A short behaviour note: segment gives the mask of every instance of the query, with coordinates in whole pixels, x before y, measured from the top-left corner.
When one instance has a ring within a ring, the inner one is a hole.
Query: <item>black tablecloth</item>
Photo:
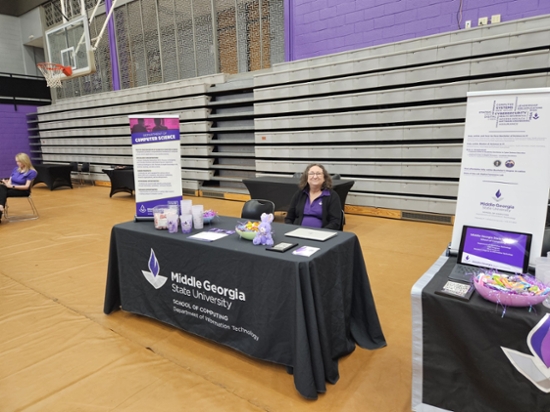
[[[135,189],[134,176],[134,172],[133,168],[123,169],[101,169],[109,178],[111,182],[111,186],[110,197],[117,193],[122,192],[126,192],[132,195]]]
[[[34,181],[34,185],[41,183],[45,183],[50,190],[53,190],[59,187],[68,186],[72,188],[71,173],[72,169],[70,165],[58,164],[40,164],[34,166],[37,172],[37,176]]]
[[[495,412],[550,411],[550,395],[539,390],[513,366],[500,347],[510,348],[525,354],[531,354],[527,342],[528,334],[548,311],[542,304],[536,305],[530,312],[528,308],[507,307],[503,316],[503,308],[484,299],[476,293],[466,302],[435,294],[445,283],[448,275],[456,262],[456,258],[450,258],[422,291],[423,343],[423,380],[422,403],[453,411],[480,412]]]
[[[122,306],[123,310],[151,317],[220,343],[257,358],[285,365],[293,371],[296,388],[305,398],[316,399],[318,394],[326,391],[325,381],[334,383],[339,379],[338,358],[353,351],[356,343],[363,348],[376,349],[386,345],[377,315],[359,242],[355,234],[342,232],[325,243],[285,237],[284,233],[297,227],[291,225],[273,224],[275,242],[284,241],[320,247],[312,257],[295,256],[289,251],[282,253],[267,251],[264,246],[256,246],[234,234],[210,243],[190,239],[182,233],[174,234],[158,230],[149,222],[129,222],[114,226],[112,230],[104,312],[108,314]],[[212,225],[218,228],[233,229],[238,219],[221,217]],[[157,280],[166,277],[166,284],[156,289],[146,279],[146,273],[157,273],[148,276]]]
[[[243,182],[249,191],[251,198],[256,199],[266,199],[275,202],[275,211],[288,211],[292,197],[298,189],[300,178],[281,177],[271,176],[264,176],[244,179]],[[346,202],[347,194],[355,182],[351,180],[335,180],[333,182],[333,189],[338,193],[343,209]]]

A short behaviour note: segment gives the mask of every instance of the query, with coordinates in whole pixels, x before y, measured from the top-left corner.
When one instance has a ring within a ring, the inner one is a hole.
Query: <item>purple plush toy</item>
[[[269,214],[263,213],[261,216],[261,221],[258,227],[258,231],[255,236],[253,240],[253,245],[263,245],[272,246],[274,243],[272,236],[271,223],[274,219],[273,214]]]

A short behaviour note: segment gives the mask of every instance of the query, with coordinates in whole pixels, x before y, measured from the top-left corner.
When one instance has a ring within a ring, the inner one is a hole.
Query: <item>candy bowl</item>
[[[203,211],[203,222],[206,224],[208,224],[212,222],[217,216],[217,212],[211,209],[210,209]]]
[[[495,303],[498,303],[504,306],[519,307],[526,307],[535,305],[541,303],[549,296],[550,288],[541,283],[531,276],[526,274],[518,275],[506,275],[488,272],[476,275],[474,278],[474,285],[477,292],[485,299]]]
[[[241,238],[248,240],[253,240],[256,235],[258,231],[259,222],[255,221],[255,222],[250,221],[244,222],[246,221],[239,221],[236,226],[235,230]]]

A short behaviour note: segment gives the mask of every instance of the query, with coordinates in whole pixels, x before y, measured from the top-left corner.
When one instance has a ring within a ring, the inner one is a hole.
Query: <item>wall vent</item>
[[[182,190],[182,194],[184,195],[197,196],[197,191],[194,189],[189,189],[183,188]]]
[[[222,191],[204,190],[203,188],[202,192],[202,196],[207,197],[224,199],[225,197],[225,193]]]
[[[414,212],[405,212],[405,211],[401,213],[402,219],[436,223],[448,224],[452,224],[452,216],[446,215],[441,215],[429,214]]]

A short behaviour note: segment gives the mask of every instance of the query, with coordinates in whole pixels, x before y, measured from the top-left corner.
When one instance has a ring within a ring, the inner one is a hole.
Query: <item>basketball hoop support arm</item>
[[[92,45],[92,50],[95,51],[102,37],[106,27],[111,17],[116,5],[117,1],[118,0],[113,0],[111,7],[103,25],[103,26],[99,34],[95,39],[96,41],[94,45]],[[93,20],[95,12],[100,2],[100,0],[97,1],[96,8],[95,8],[91,18],[90,23]]]
[[[91,40],[95,40],[95,44],[91,45],[92,51],[95,51],[102,37],[106,27],[116,6],[117,0],[113,0],[109,13],[106,18],[102,28],[98,36]],[[88,22],[88,25],[91,25],[97,11],[98,7],[102,0],[98,0],[96,4]],[[76,56],[84,39],[85,35],[83,34],[80,39],[76,49],[74,53]],[[83,5],[81,10],[85,10],[85,6]],[[84,0],[81,1],[84,3]]]

